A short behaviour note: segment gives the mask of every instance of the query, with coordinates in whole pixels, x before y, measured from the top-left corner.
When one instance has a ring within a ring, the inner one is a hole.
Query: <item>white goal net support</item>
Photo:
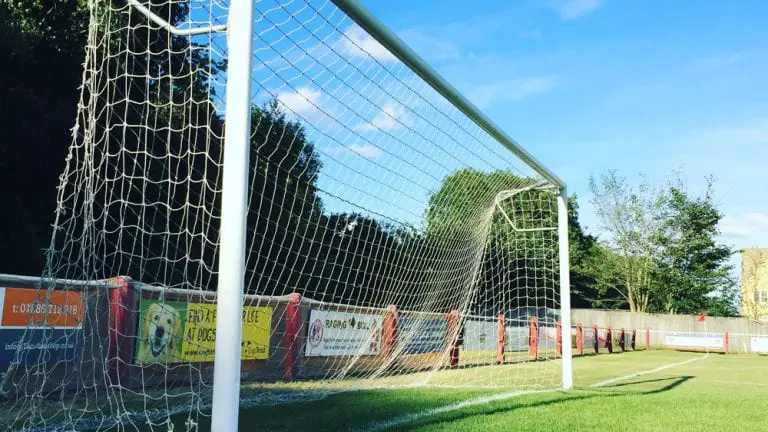
[[[224,430],[236,424],[237,406],[305,398],[312,391],[420,385],[539,389],[571,386],[569,330],[561,344],[560,328],[570,329],[568,289],[567,201],[564,184],[512,141],[353,0],[92,0],[79,110],[59,188],[53,235],[42,279],[20,279],[3,289],[6,306],[14,302],[19,339],[9,348],[2,380],[2,421],[14,430],[194,430],[212,421]]]

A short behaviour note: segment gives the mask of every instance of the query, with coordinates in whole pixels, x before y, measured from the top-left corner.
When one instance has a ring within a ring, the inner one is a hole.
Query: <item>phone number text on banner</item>
[[[194,303],[167,301],[142,300],[136,352],[136,364],[158,363],[207,362],[214,361],[216,334],[216,304]],[[243,310],[242,345],[241,358],[245,360],[267,359],[269,354],[269,340],[271,331],[272,307],[261,307],[245,306]]]
[[[325,311],[312,309],[310,315],[305,354],[307,356],[340,356],[363,355],[376,355],[380,353],[382,315]]]

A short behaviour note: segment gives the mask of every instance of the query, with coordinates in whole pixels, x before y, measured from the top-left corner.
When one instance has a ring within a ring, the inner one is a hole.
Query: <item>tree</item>
[[[654,296],[652,310],[674,313],[692,314],[708,311],[713,304],[712,295],[729,293],[734,284],[730,276],[733,269],[728,263],[732,253],[729,247],[718,243],[715,238],[718,233],[718,224],[722,216],[713,201],[713,180],[709,178],[704,197],[692,198],[679,181],[669,187],[666,204],[668,214],[662,229],[654,240],[658,245],[660,253],[656,256],[654,274]],[[717,303],[719,315],[728,311],[722,308],[728,303]]]
[[[619,177],[614,170],[597,178],[590,177],[589,186],[593,196],[591,202],[601,223],[601,227],[607,236],[605,246],[616,256],[602,270],[610,272],[597,276],[611,282],[610,289],[620,294],[626,301],[632,312],[646,312],[651,298],[652,280],[659,246],[655,240],[662,230],[665,218],[664,193],[644,183],[635,188],[630,185],[625,178]],[[609,288],[603,285],[604,291]]]
[[[620,292],[610,289],[615,285],[605,278],[615,276],[615,270],[609,271],[604,267],[614,262],[615,258],[612,253],[599,243],[597,237],[586,232],[581,225],[579,218],[579,206],[577,197],[574,193],[568,200],[570,273],[571,287],[571,307],[576,308],[589,308],[612,307],[627,303],[620,298]]]
[[[445,242],[457,245],[461,242],[475,242],[474,248],[484,247],[481,264],[478,290],[475,307],[476,313],[483,314],[518,299],[521,305],[529,298],[549,299],[539,306],[555,307],[552,291],[559,285],[558,268],[557,218],[556,195],[552,190],[536,189],[536,179],[522,178],[506,171],[484,173],[471,169],[462,169],[447,177],[438,191],[431,196],[427,213],[427,238],[434,243]],[[599,293],[595,290],[596,278],[592,270],[597,238],[586,233],[579,223],[577,197],[571,196],[568,201],[569,239],[572,303],[574,307],[591,307]],[[465,272],[472,272],[471,267],[478,265],[475,258],[462,263]],[[525,231],[525,229],[550,228],[544,231]]]
[[[76,113],[78,89],[82,75],[82,65],[88,19],[85,0],[14,0],[0,3],[0,38],[4,42],[0,53],[0,137],[0,185],[0,199],[6,211],[0,211],[0,224],[3,228],[0,238],[0,272],[39,274],[44,264],[43,250],[49,246],[54,211],[56,204],[56,184],[63,167]]]
[[[45,267],[43,251],[50,245],[58,181],[64,167],[77,111],[90,14],[86,0],[30,0],[0,2],[0,31],[5,47],[0,53],[0,101],[0,122],[3,132],[0,143],[0,182],[9,185],[22,183],[22,187],[1,188],[0,198],[11,211],[0,213],[0,224],[6,228],[0,238],[4,246],[0,255],[0,271],[37,275]],[[102,49],[91,52],[91,71],[117,79],[88,82],[85,100],[91,102],[107,94],[112,103],[107,110],[101,100],[86,113],[95,115],[93,135],[102,137],[111,136],[94,147],[94,153],[115,154],[122,148],[152,155],[178,148],[184,142],[206,143],[202,131],[180,133],[188,124],[211,124],[212,131],[220,136],[221,122],[211,108],[207,79],[223,69],[221,61],[207,58],[204,50],[189,50],[189,39],[181,37],[151,37],[147,25],[137,25],[141,15],[114,8],[113,15],[97,24],[101,37],[95,37]],[[129,236],[113,240],[111,245],[147,256],[148,260],[127,269],[125,263],[107,261],[95,264],[105,274],[111,269],[141,276],[165,271],[151,251],[165,251],[168,244],[148,242],[144,251],[136,251]],[[167,178],[204,166],[206,162],[194,162],[186,167],[152,161],[145,167],[149,178]],[[161,16],[168,17],[174,25],[187,19],[190,7],[185,1],[148,6]],[[141,201],[143,193],[158,193],[157,199],[173,202],[167,183],[157,181],[158,189],[149,189],[121,199]],[[114,53],[126,50],[147,55],[134,56],[131,62],[125,62],[125,56],[104,54],[105,44],[110,44]],[[182,113],[170,103],[193,98],[198,104]],[[62,229],[83,232],[84,226],[73,221]],[[100,228],[115,229],[114,222],[127,220],[107,218],[107,223]],[[135,31],[132,38],[119,37],[129,27]],[[126,158],[117,162],[131,167],[137,161]],[[139,229],[168,229],[164,226],[140,226]],[[106,131],[102,126],[107,124],[123,126]],[[70,190],[74,194],[85,194],[90,191]],[[158,220],[148,213],[144,221]],[[156,208],[148,212],[162,214]],[[75,167],[68,173],[74,178]],[[151,75],[164,77],[151,80]]]
[[[252,127],[250,161],[251,174],[249,183],[250,195],[248,222],[248,233],[247,290],[266,295],[281,295],[296,291],[314,290],[321,285],[321,281],[310,281],[309,276],[313,270],[323,267],[316,262],[322,258],[319,247],[320,241],[331,241],[327,234],[335,228],[322,215],[322,203],[317,192],[317,180],[322,164],[312,142],[306,137],[304,126],[299,122],[288,118],[280,109],[275,100],[261,107],[252,107]]]
[[[76,143],[90,145],[88,158],[97,162],[91,167],[81,165],[83,148],[75,148],[65,171],[65,203],[54,250],[49,254],[57,274],[97,277],[128,275],[140,281],[152,281],[181,286],[195,284],[194,288],[215,288],[216,251],[224,122],[216,108],[216,89],[209,81],[224,70],[225,64],[185,37],[170,35],[146,25],[146,17],[127,8],[96,9],[92,31],[97,44],[89,48],[83,110],[75,137]],[[50,243],[57,185],[72,138],[88,33],[89,11],[85,0],[30,1],[0,3],[0,32],[9,49],[0,52],[0,80],[14,84],[0,89],[0,118],[5,132],[0,140],[0,180],[9,185],[24,180],[26,188],[2,188],[2,198],[12,211],[0,213],[5,229],[0,262],[7,272],[37,274],[44,268],[43,251]],[[274,102],[252,109],[252,122],[249,233],[249,289],[281,294],[308,285],[298,272],[285,270],[297,265],[309,275],[316,266],[317,255],[310,240],[324,237],[326,228],[316,184],[321,164],[300,123],[287,119]],[[186,21],[190,12],[188,1],[146,5],[175,25]],[[86,224],[84,215],[90,202],[104,207],[93,210],[99,219]],[[83,185],[82,170],[92,170],[93,186]],[[73,262],[72,256],[84,256],[89,262]],[[57,80],[50,80],[50,71],[56,71]]]

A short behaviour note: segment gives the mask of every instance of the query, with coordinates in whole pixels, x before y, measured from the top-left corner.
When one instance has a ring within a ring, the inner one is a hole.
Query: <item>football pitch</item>
[[[686,431],[765,430],[768,426],[768,358],[752,355],[731,355],[668,351],[649,351],[574,358],[575,389],[568,391],[515,391],[511,389],[470,389],[439,387],[418,387],[337,392],[300,402],[243,408],[240,415],[240,430],[293,430],[322,431],[360,430],[408,430],[431,431],[437,430],[558,431],[593,430],[618,431]],[[208,418],[200,423],[201,430],[209,430]],[[477,368],[460,371],[465,374],[481,373]],[[497,374],[506,367],[495,367]]]

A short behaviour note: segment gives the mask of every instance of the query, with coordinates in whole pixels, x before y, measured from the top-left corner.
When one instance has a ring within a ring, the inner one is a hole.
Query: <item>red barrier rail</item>
[[[300,326],[301,317],[300,312],[301,295],[297,293],[290,293],[288,303],[286,310],[285,333],[284,337],[286,346],[285,367],[284,373],[286,378],[290,379],[294,377],[299,344],[297,342]]]
[[[497,336],[497,356],[496,363],[500,364],[504,363],[505,359],[504,349],[505,341],[505,319],[503,314],[499,313],[498,315]]]

